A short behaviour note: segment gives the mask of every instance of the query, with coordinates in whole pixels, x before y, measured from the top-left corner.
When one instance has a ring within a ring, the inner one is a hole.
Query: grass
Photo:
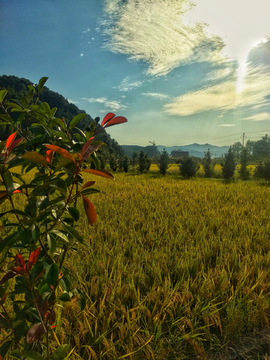
[[[146,175],[116,174],[116,182],[96,177],[96,187],[103,192],[90,197],[96,208],[99,220],[93,227],[89,226],[85,217],[81,217],[79,228],[88,247],[80,246],[68,261],[68,265],[72,271],[73,281],[87,295],[87,307],[81,314],[77,302],[67,303],[58,315],[56,322],[55,341],[61,343],[70,343],[70,359],[150,359],[161,360],[184,359],[267,359],[269,340],[270,288],[270,258],[269,187],[251,181],[226,184],[217,179],[203,179],[181,180],[176,172],[172,173],[163,177],[153,172]]]

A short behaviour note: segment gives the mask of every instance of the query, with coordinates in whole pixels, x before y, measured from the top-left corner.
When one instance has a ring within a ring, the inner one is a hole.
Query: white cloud
[[[131,77],[128,76],[124,78],[119,86],[113,88],[119,89],[117,90],[124,92],[125,92],[133,90],[135,88],[141,87],[140,86],[144,83],[141,81],[131,81]]]
[[[82,53],[81,52],[80,57],[83,57],[85,55]]]
[[[147,93],[142,93],[142,95],[155,98],[160,99],[160,100],[169,98],[169,96],[165,94],[159,93],[155,93],[149,92]]]
[[[70,99],[67,99],[67,100],[69,103],[78,104],[79,102],[78,101],[74,101]]]
[[[113,111],[119,110],[123,110],[127,108],[127,106],[118,101],[115,101],[109,100],[105,97],[100,97],[102,98],[82,98],[82,100],[85,100],[91,103],[99,103],[104,105],[105,107],[105,108],[109,109]]]
[[[89,28],[81,33],[85,34],[91,31],[91,29]]]
[[[236,81],[233,77],[223,82],[194,91],[189,92],[185,94],[175,98],[169,103],[164,106],[164,111],[169,114],[174,115],[185,116],[212,110],[229,110],[248,106],[253,107],[256,105],[258,109],[270,103],[270,101],[266,98],[270,93],[270,67],[262,66],[254,66],[248,65],[247,72],[244,81],[244,89],[240,94],[236,90]]]
[[[222,124],[218,126],[222,127],[233,127],[236,125],[234,124]]]
[[[270,113],[264,112],[262,113],[257,114],[244,118],[243,120],[260,121],[270,120]]]
[[[124,2],[120,0],[105,0],[105,12],[108,17],[101,25],[105,28],[104,33],[108,35],[108,40],[106,47],[116,53],[126,54],[130,59],[142,61],[146,62],[149,66],[147,72],[149,75],[158,76],[167,74],[179,65],[196,61],[220,60],[220,52],[224,45],[223,41],[218,37],[214,35],[207,35],[204,24],[200,23],[189,25],[185,22],[185,15],[192,6],[188,0],[172,0],[168,1],[160,0],[131,0]]]

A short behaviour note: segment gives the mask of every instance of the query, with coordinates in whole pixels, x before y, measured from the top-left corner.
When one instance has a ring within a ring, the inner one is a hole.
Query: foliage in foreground
[[[86,300],[82,292],[74,287],[65,260],[83,239],[76,225],[81,215],[77,208],[80,200],[89,223],[93,225],[96,220],[95,208],[87,196],[100,191],[93,188],[94,181],[84,182],[83,173],[89,173],[113,179],[112,175],[104,170],[98,170],[98,161],[95,153],[104,143],[94,140],[95,128],[89,129],[84,133],[75,126],[86,114],[82,113],[76,116],[68,123],[63,119],[55,118],[56,108],[51,109],[47,103],[40,103],[39,97],[47,78],[40,79],[37,90],[31,85],[27,96],[18,101],[8,102],[6,108],[2,103],[8,91],[0,90],[0,105],[4,112],[0,117],[1,121],[16,129],[0,147],[0,204],[6,207],[1,214],[0,263],[4,274],[0,281],[0,320],[1,334],[0,359],[8,357],[23,360],[60,360],[65,358],[69,348],[69,344],[54,344],[53,331],[57,317],[61,316],[60,307],[65,302],[79,302],[81,311],[85,308]],[[126,122],[125,118],[108,113],[100,124],[102,128]],[[33,175],[27,182],[25,175],[31,171]],[[95,169],[88,168],[91,163],[95,163]],[[12,117],[12,113],[19,113],[18,117]],[[20,173],[13,171],[16,166]]]

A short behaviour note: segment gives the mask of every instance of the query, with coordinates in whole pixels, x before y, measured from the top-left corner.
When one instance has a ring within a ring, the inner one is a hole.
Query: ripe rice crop
[[[70,359],[153,359],[158,360],[181,359],[231,359],[230,354],[244,358],[264,359],[264,346],[268,345],[270,304],[270,224],[269,220],[270,206],[268,199],[270,189],[255,182],[238,182],[227,184],[215,179],[202,179],[182,180],[174,174],[163,177],[152,173],[147,175],[117,174],[115,182],[96,177],[96,186],[101,192],[90,197],[95,206],[99,220],[92,228],[82,214],[79,227],[88,247],[80,246],[69,262],[75,284],[87,294],[87,307],[81,314],[76,302],[66,303],[62,310],[62,316],[57,318],[55,336],[57,342],[71,344]],[[248,337],[257,341],[243,341]]]

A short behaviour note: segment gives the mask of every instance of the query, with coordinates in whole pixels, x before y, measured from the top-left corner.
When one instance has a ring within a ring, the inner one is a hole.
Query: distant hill
[[[80,113],[85,113],[85,111],[80,109],[75,105],[71,103],[61,95],[49,89],[45,85],[40,96],[40,101],[48,103],[51,108],[56,107],[57,109],[56,116],[65,118],[68,122],[72,120],[73,117]],[[28,85],[34,84],[30,80],[23,78],[19,78],[15,76],[2,75],[0,78],[0,90],[4,89],[9,90],[4,102],[15,100],[19,100],[18,101],[28,93]],[[102,153],[106,158],[112,153],[122,157],[124,153],[120,145],[104,130],[96,136],[95,140],[103,141],[108,147],[102,147],[99,153]],[[5,140],[12,131],[14,131],[11,127],[0,124],[0,141]],[[88,115],[78,123],[77,126],[84,131],[93,120],[92,116]],[[95,120],[99,129],[100,126],[98,123],[100,119],[96,118]],[[12,117],[16,117],[16,113],[11,113]],[[0,111],[4,112],[1,108]]]
[[[203,158],[205,152],[209,149],[214,159],[215,158],[220,157],[225,154],[228,150],[230,146],[223,146],[221,147],[209,144],[201,144],[193,143],[195,144],[186,145],[172,146],[170,147],[161,145],[153,146],[147,146],[145,147],[133,145],[122,145],[122,149],[124,150],[126,156],[131,158],[133,153],[143,151],[147,153],[151,157],[159,155],[163,151],[164,147],[170,156],[171,151],[180,149],[184,151],[188,151],[190,156],[198,157],[199,158]]]

